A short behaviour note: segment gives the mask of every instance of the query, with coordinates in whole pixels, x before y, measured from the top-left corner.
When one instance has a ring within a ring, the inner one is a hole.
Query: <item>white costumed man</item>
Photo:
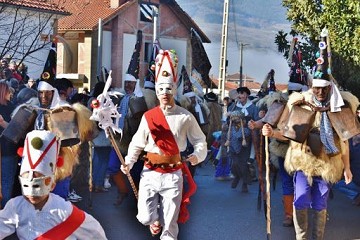
[[[128,150],[128,154],[125,158],[126,166],[122,166],[122,171],[125,172],[130,170],[143,150],[147,152],[146,161],[141,176],[139,187],[138,212],[137,217],[140,222],[145,225],[150,225],[150,230],[153,236],[161,233],[160,239],[177,239],[178,231],[178,222],[185,222],[189,216],[184,203],[189,201],[188,198],[196,191],[196,186],[185,164],[181,162],[180,152],[186,150],[187,138],[194,147],[194,152],[184,159],[194,165],[200,163],[205,159],[207,152],[207,145],[205,140],[205,136],[202,132],[194,116],[184,108],[175,105],[174,96],[176,94],[177,56],[173,50],[161,50],[156,59],[155,84],[156,94],[161,106],[148,110],[142,117],[139,127],[130,144]],[[186,174],[189,187],[188,191],[183,194],[183,171],[188,172]]]
[[[6,205],[4,209],[0,211],[0,240],[16,232],[19,239],[96,239],[100,240],[106,238],[104,231],[98,221],[90,215],[79,209],[59,196],[50,192],[55,186],[55,171],[57,167],[62,165],[63,159],[59,157],[60,141],[52,132],[43,130],[33,130],[27,134],[25,141],[19,178],[21,185],[23,195],[11,199]]]

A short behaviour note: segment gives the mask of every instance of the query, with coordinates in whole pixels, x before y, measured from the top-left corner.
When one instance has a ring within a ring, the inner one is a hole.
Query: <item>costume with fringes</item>
[[[79,103],[76,103],[70,106],[76,113],[76,121],[78,126],[79,132],[79,138],[80,142],[89,141],[96,137],[98,131],[95,122],[89,120],[92,112],[83,105]],[[60,148],[60,154],[64,159],[64,165],[56,169],[55,176],[56,181],[59,181],[71,175],[74,167],[79,162],[78,158],[80,153],[79,150],[79,144],[75,144],[75,145],[63,147]],[[50,131],[54,131],[54,125],[53,127],[47,119],[46,129]]]
[[[290,141],[290,146],[286,155],[285,166],[288,172],[291,173],[301,170],[307,177],[310,184],[311,182],[311,176],[319,176],[327,182],[332,183],[336,183],[342,177],[344,165],[341,157],[347,150],[347,144],[340,140],[335,131],[334,132],[334,137],[335,143],[339,150],[339,153],[330,156],[325,153],[323,149],[318,157],[314,156],[311,152],[310,148],[304,143],[298,143],[294,141]],[[290,95],[287,106],[291,111],[292,104],[297,101],[303,99],[313,104],[313,94],[310,90],[301,94],[299,93],[294,93]],[[355,96],[348,92],[341,92],[341,96],[343,97],[344,101],[349,103],[354,114],[359,103],[359,101]],[[320,126],[321,113],[316,111],[315,119],[312,125],[312,128],[319,128]],[[303,105],[302,108],[310,110],[308,106]]]

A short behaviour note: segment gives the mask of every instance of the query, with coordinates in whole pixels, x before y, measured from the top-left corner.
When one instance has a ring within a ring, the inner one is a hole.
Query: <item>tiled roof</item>
[[[261,84],[257,82],[253,81],[244,81],[243,84],[244,87],[248,87],[251,90],[259,90],[261,86]],[[225,84],[225,90],[229,91],[233,89],[235,89],[239,87],[239,84],[236,82],[230,81],[226,81]],[[287,90],[287,84],[276,84],[276,89],[282,91]],[[219,80],[217,79],[212,79],[216,86],[218,86]]]
[[[239,80],[240,73],[234,73],[236,74],[228,75],[225,77],[229,80]],[[244,81],[244,79],[252,81],[255,81],[255,78],[251,77],[247,75],[242,74],[242,78]]]
[[[64,8],[68,11],[72,13],[72,15],[59,20],[58,28],[64,30],[91,30],[95,28],[98,24],[99,18],[103,19],[104,22],[128,6],[134,3],[138,3],[138,0],[129,0],[125,3],[121,5],[117,8],[110,8],[110,0],[68,0],[64,2]],[[194,28],[200,36],[204,43],[210,43],[211,41],[199,27],[183,9],[179,6],[175,0],[160,0],[160,3],[168,5],[175,13],[186,27],[188,29]]]
[[[99,17],[104,21],[115,14],[121,9],[137,1],[129,1],[122,5],[117,8],[110,8],[110,0],[83,0],[71,1],[72,0],[64,2],[64,8],[68,11],[73,15],[66,17],[59,20],[58,29],[73,30],[91,30],[98,25]]]
[[[70,14],[66,11],[65,11],[63,7],[53,3],[51,3],[47,0],[0,0],[0,4],[6,4],[15,6],[28,8],[42,10],[42,11],[53,12],[59,14],[66,14],[64,15]]]

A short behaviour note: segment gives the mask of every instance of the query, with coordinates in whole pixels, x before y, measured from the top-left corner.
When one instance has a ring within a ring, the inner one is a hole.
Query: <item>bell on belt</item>
[[[285,107],[286,103],[285,103],[278,101],[274,101],[270,106],[266,114],[262,120],[263,123],[267,123],[271,125],[271,126],[275,128],[277,125],[279,121]]]
[[[131,99],[130,97],[129,105],[130,111],[132,115],[132,116],[137,117],[141,117],[143,113],[147,111],[148,110],[146,102],[144,97],[132,97]]]
[[[349,139],[359,134],[360,132],[360,124],[357,117],[351,110],[347,105],[346,107],[342,107],[340,112],[329,112],[327,113],[333,127],[340,138],[340,139],[344,141]]]
[[[31,108],[27,106],[23,105],[18,110],[11,120],[8,125],[4,130],[2,134],[2,136],[6,137],[9,140],[17,144],[21,139],[25,139],[26,134],[30,131],[31,131],[34,125],[36,118],[37,115],[35,109]]]
[[[79,135],[78,125],[77,123],[76,112],[73,108],[66,106],[62,107],[56,108],[46,114],[47,124],[48,130],[54,132],[60,138],[61,142],[61,147],[65,147],[74,145],[80,142]]]
[[[287,121],[283,129],[283,136],[289,139],[300,143],[304,143],[304,142],[307,138],[314,120],[315,116],[315,112],[308,110],[296,105],[294,105],[291,110]]]

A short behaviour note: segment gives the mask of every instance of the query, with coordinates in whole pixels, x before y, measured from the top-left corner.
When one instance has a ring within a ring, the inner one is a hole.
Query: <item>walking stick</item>
[[[93,203],[92,199],[93,185],[93,174],[92,176],[93,168],[93,151],[94,151],[92,142],[90,141],[88,142],[89,146],[89,178],[88,182],[89,188],[89,208],[92,208],[92,203]]]
[[[267,227],[267,240],[270,240],[271,238],[271,223],[270,208],[271,210],[270,203],[270,166],[269,159],[268,136],[265,136],[265,149],[266,159],[265,164],[266,162],[266,205],[267,209],[266,213]]]
[[[261,210],[261,202],[262,196],[264,193],[263,179],[262,170],[262,136],[261,134],[257,136],[254,130],[251,130],[251,131],[253,142],[255,149],[255,156],[257,164],[258,169],[259,181],[258,197],[257,202],[257,209],[260,210]],[[260,142],[259,140],[258,136],[259,138],[260,136]]]
[[[106,130],[108,134],[109,138],[110,136],[110,141],[116,152],[116,153],[120,160],[122,165],[125,166],[126,166],[125,160],[124,159],[120,151],[120,150],[117,145],[112,131],[108,128]],[[126,175],[129,181],[133,191],[136,198],[137,200],[138,198],[138,192],[134,182],[130,173],[130,171],[126,171]]]
[[[232,121],[230,117],[230,121],[227,134],[227,138],[225,144],[225,145],[227,148],[227,153],[229,150],[231,136],[231,133]]]
[[[247,144],[245,136],[244,128],[243,124],[243,120],[241,118],[240,122],[241,124],[242,138],[242,146],[246,146]]]

